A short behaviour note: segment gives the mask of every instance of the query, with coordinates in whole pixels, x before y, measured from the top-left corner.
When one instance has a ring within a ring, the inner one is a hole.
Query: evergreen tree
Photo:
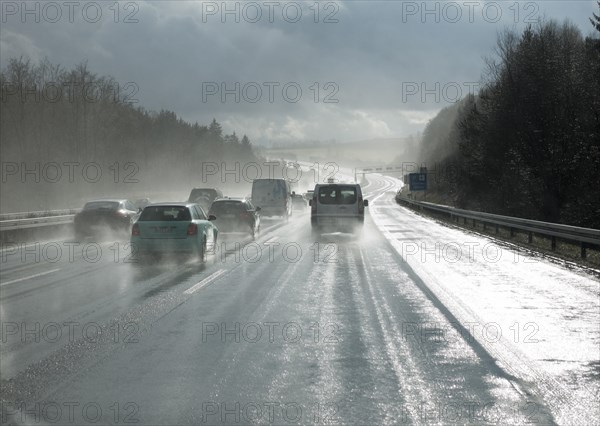
[[[592,13],[593,17],[589,19],[591,20],[590,21],[597,31],[600,32],[600,12],[599,13],[597,16],[595,13]],[[600,10],[600,1],[597,1],[598,6],[599,10]]]
[[[235,132],[225,138],[220,124],[214,118],[208,126],[187,123],[171,111],[150,112],[130,104],[119,90],[120,85],[112,77],[95,75],[84,62],[69,70],[52,64],[46,58],[37,64],[24,57],[9,59],[7,66],[0,73],[0,87],[2,102],[0,118],[0,156],[3,161],[24,164],[31,170],[37,164],[52,162],[60,165],[67,163],[85,165],[93,162],[101,166],[104,179],[96,183],[87,183],[81,177],[81,169],[76,170],[76,182],[69,182],[66,170],[61,181],[57,183],[42,182],[38,185],[23,185],[19,179],[6,179],[0,192],[0,206],[5,211],[21,211],[77,207],[87,199],[106,194],[123,194],[134,190],[139,194],[170,188],[173,182],[195,184],[201,176],[201,162],[258,161],[251,150],[241,144]],[[60,98],[48,99],[51,91],[41,91],[50,85],[61,88]],[[136,180],[136,186],[124,185],[125,180]]]

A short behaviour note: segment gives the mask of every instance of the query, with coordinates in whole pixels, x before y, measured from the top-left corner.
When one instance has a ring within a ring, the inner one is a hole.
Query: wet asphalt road
[[[545,403],[527,392],[527,384],[507,373],[463,328],[391,246],[368,215],[361,237],[336,233],[314,238],[310,233],[308,211],[298,212],[289,223],[266,219],[256,242],[241,234],[221,235],[216,251],[204,265],[168,260],[145,266],[130,262],[126,240],[95,242],[69,248],[69,240],[24,248],[22,253],[4,255],[0,288],[2,420],[6,424],[412,424],[524,424],[534,420],[545,425],[556,422]],[[391,220],[401,220],[401,209],[390,201],[392,185],[387,179],[375,179],[364,189],[373,206],[385,205]]]

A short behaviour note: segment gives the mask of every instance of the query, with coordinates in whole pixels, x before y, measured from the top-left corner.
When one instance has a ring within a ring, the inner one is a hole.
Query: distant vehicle
[[[400,189],[396,192],[395,197],[394,197],[396,202],[399,203],[402,197],[402,189]]]
[[[312,230],[315,235],[320,234],[322,230],[328,229],[360,233],[364,222],[364,208],[368,206],[368,200],[363,200],[362,191],[359,184],[337,184],[317,184],[315,187],[313,197],[309,203],[311,207],[311,224]]]
[[[217,218],[213,216],[208,216],[198,204],[184,202],[182,203],[159,203],[151,204],[144,209],[132,228],[131,237],[132,252],[133,256],[141,260],[146,260],[149,256],[164,255],[182,255],[196,257],[199,261],[204,262],[208,251],[216,249],[216,244],[219,230],[212,222]]]
[[[292,206],[294,210],[299,210],[303,211],[306,209],[307,203],[307,202],[303,196],[292,191]]]
[[[75,239],[82,240],[87,236],[93,236],[105,231],[121,232],[128,235],[133,223],[139,215],[140,210],[130,200],[124,199],[98,199],[86,203],[81,211],[75,215],[74,220]]]
[[[250,200],[243,198],[224,198],[215,200],[212,204],[209,214],[217,217],[215,224],[221,232],[248,232],[252,238],[255,238],[260,229],[260,216],[259,211],[262,209],[253,205]]]
[[[204,211],[208,211],[212,203],[215,199],[223,197],[223,194],[221,190],[214,188],[193,188],[187,201],[192,203],[196,203],[200,204]]]
[[[133,202],[136,208],[138,209],[142,209],[146,207],[147,205],[151,204],[151,201],[147,198],[140,198],[142,199],[137,199],[134,201]]]
[[[254,179],[252,187],[251,200],[253,205],[261,207],[261,215],[266,216],[282,216],[287,220],[292,214],[292,202],[291,191],[289,182],[284,179]]]
[[[313,198],[314,190],[307,190],[307,192],[303,194],[304,197],[307,202],[308,202]]]

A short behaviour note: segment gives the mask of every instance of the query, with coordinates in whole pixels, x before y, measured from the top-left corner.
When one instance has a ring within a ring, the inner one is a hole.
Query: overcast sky
[[[572,20],[586,36],[593,31],[588,19],[598,8],[595,1],[484,2],[467,0],[455,2],[368,1],[318,2],[247,1],[241,2],[146,1],[48,2],[29,1],[25,11],[22,3],[1,0],[0,65],[4,68],[9,58],[24,56],[36,61],[46,56],[54,63],[68,68],[87,60],[90,71],[103,75],[112,75],[122,84],[135,82],[137,104],[149,110],[170,109],[186,120],[206,124],[216,117],[227,132],[245,133],[256,143],[320,140],[350,141],[405,136],[420,130],[435,113],[461,95],[477,89],[485,67],[483,58],[491,55],[498,33],[507,28],[522,29],[526,23],[540,19]]]

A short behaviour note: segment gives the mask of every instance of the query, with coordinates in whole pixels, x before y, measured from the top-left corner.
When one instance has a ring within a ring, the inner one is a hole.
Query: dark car
[[[223,194],[221,190],[214,188],[193,188],[189,196],[187,201],[192,203],[196,203],[200,204],[202,208],[206,211],[208,211],[213,201],[218,198],[222,198]]]
[[[108,230],[125,234],[129,234],[132,225],[138,217],[140,210],[130,200],[124,199],[104,199],[90,201],[86,203],[81,211],[74,216],[74,227],[76,239],[80,240],[88,236],[93,236]]]
[[[188,199],[189,202],[194,202],[198,197],[202,197],[204,196],[210,198],[212,202],[217,198],[223,197],[223,194],[221,190],[214,188],[193,188]]]
[[[250,200],[243,198],[222,198],[214,201],[209,211],[209,215],[213,215],[217,218],[215,222],[220,232],[248,232],[254,238],[260,230],[260,214],[259,216],[260,207],[254,207]]]

